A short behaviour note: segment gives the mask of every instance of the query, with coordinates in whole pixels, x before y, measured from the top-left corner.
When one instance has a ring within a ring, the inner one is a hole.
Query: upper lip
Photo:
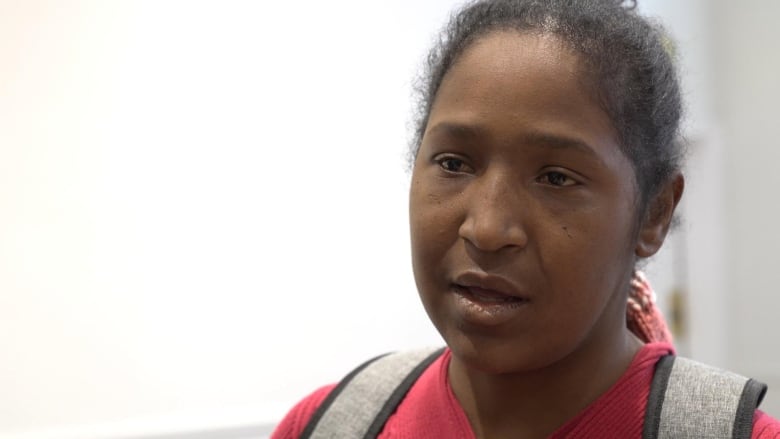
[[[471,288],[471,287],[489,290],[505,295],[519,298],[527,300],[529,298],[516,283],[504,277],[499,275],[476,271],[466,271],[455,276],[454,283],[462,287]]]

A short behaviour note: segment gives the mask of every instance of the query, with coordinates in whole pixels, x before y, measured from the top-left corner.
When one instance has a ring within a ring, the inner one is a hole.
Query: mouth
[[[523,288],[514,281],[503,276],[477,271],[466,271],[459,274],[452,279],[452,284],[456,289],[477,300],[487,303],[516,303],[528,301],[529,297]]]
[[[453,287],[454,292],[473,302],[486,306],[496,305],[501,306],[514,305],[519,306],[528,302],[528,299],[499,291],[475,286],[462,285],[455,283]]]
[[[530,311],[531,298],[515,283],[504,277],[478,272],[466,272],[456,277],[450,285],[455,310],[462,321],[472,327],[498,327],[515,322],[525,320],[531,316]]]

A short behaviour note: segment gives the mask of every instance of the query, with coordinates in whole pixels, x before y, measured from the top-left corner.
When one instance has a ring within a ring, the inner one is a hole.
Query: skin
[[[639,209],[636,177],[630,161],[621,150],[611,121],[583,85],[580,59],[552,35],[499,31],[480,37],[465,50],[446,75],[437,94],[414,166],[410,196],[410,218],[414,275],[425,310],[453,353],[449,371],[450,383],[478,438],[546,437],[607,390],[623,374],[641,345],[625,327],[625,310],[629,281],[637,258],[651,256],[661,247],[683,187],[682,175],[675,175],[645,209]],[[478,312],[464,296],[464,291],[514,297],[508,310]]]

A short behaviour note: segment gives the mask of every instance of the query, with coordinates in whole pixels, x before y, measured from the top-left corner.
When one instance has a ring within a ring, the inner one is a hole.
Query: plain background
[[[364,359],[386,351],[441,343],[419,304],[411,274],[408,248],[406,152],[413,106],[411,87],[425,52],[455,1],[332,1],[328,2],[0,0],[0,437],[8,439],[99,437],[237,438],[266,432],[300,397],[341,376]],[[766,411],[780,417],[780,372],[776,324],[780,209],[778,201],[780,145],[776,133],[780,32],[773,19],[780,15],[780,4],[770,1],[640,0],[641,11],[662,18],[676,40],[688,106],[685,134],[692,144],[682,227],[647,269],[665,309],[675,288],[686,295],[686,325],[677,342],[686,355],[769,382]]]

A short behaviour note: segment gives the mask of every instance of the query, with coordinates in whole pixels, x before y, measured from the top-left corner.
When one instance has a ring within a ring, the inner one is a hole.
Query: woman
[[[485,0],[472,3],[455,15],[429,58],[413,155],[410,215],[414,275],[424,307],[448,347],[424,370],[382,428],[380,437],[513,438],[574,437],[641,437],[656,362],[674,350],[668,342],[637,338],[626,325],[627,297],[638,262],[655,254],[663,243],[684,188],[679,131],[682,98],[664,35],[622,3],[610,0]],[[326,387],[301,402],[279,426],[273,438],[295,438],[333,387]],[[757,410],[753,419],[752,438],[780,436],[780,423]]]

